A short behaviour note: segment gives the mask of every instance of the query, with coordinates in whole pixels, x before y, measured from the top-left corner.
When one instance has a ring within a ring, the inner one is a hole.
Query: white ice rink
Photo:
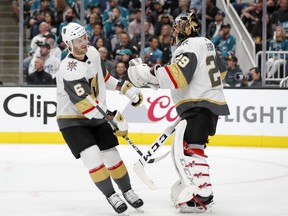
[[[110,216],[117,215],[94,185],[81,161],[75,160],[66,145],[8,145],[0,144],[0,216]],[[288,216],[288,149],[251,148],[207,147],[206,152],[209,157],[211,179],[215,197],[215,204],[213,213],[200,215],[231,216]],[[176,180],[176,174],[170,156],[155,164],[146,166],[147,172],[160,188],[154,191],[149,190],[138,178],[134,173],[132,166],[139,156],[130,145],[122,145],[118,148],[128,168],[134,189],[143,199],[145,203],[143,215],[130,207],[128,211],[130,215],[161,216],[181,215],[172,205],[170,201],[170,187]],[[169,151],[171,146],[163,146],[158,152],[162,153]],[[146,150],[148,146],[139,146],[142,151]]]

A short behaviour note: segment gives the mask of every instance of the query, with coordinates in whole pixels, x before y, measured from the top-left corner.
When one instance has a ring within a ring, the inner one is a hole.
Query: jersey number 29
[[[213,55],[206,57],[206,63],[208,68],[210,68],[208,72],[212,87],[215,87],[221,85],[221,79],[218,67],[214,56]]]

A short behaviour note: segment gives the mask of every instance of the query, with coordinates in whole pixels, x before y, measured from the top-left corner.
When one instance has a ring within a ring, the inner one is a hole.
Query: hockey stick
[[[125,138],[126,140],[134,149],[140,156],[143,156],[143,154],[139,149],[129,138],[129,137],[126,136]],[[148,163],[154,163],[159,161],[165,158],[170,152],[168,152],[163,155],[159,157],[155,158],[153,158],[149,159]]]
[[[117,128],[117,126],[115,122],[106,114],[102,108],[98,105],[97,104],[89,94],[88,93],[86,97],[90,103],[101,113],[104,117],[112,126],[115,131]],[[143,154],[137,146],[130,140],[128,136],[124,137],[123,137],[133,148],[140,156],[143,156]],[[152,158],[146,163],[154,163],[159,161],[166,157],[169,153],[168,151],[167,153],[157,158]]]
[[[145,184],[152,190],[154,190],[158,188],[158,187],[154,181],[150,179],[146,172],[145,171],[144,167],[148,162],[149,164],[149,158],[153,156],[155,153],[165,142],[173,133],[175,130],[175,128],[181,120],[181,118],[178,118],[174,123],[173,125],[167,127],[164,131],[154,142],[150,147],[148,151],[143,155],[141,157],[134,165],[134,170],[137,175],[143,182]]]

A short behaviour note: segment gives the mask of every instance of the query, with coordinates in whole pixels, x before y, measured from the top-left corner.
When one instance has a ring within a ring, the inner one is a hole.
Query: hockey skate
[[[134,189],[131,189],[123,193],[123,195],[127,202],[134,208],[139,212],[145,212],[139,207],[143,206],[144,203],[143,200],[138,197],[133,190]]]
[[[198,195],[188,202],[184,203],[179,206],[179,212],[182,213],[197,213],[210,212],[213,205],[213,195],[211,195],[208,197],[202,197]]]
[[[128,208],[125,202],[121,199],[117,193],[115,193],[110,196],[111,197],[106,197],[108,201],[115,211],[120,214],[124,213],[127,209]]]

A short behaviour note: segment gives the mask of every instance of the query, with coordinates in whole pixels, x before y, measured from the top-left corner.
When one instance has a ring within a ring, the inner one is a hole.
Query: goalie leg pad
[[[187,156],[184,154],[183,143],[184,134],[187,123],[186,120],[182,120],[176,128],[173,141],[172,152],[171,150],[173,162],[177,172],[180,179],[175,183],[171,189],[171,199],[177,209],[179,206],[181,212],[187,211],[188,208],[191,212],[195,211],[196,213],[200,209],[205,212],[208,208],[205,204],[209,204],[211,200],[208,202],[203,203],[198,197],[202,198],[207,199],[213,198],[212,191],[209,174],[209,167],[206,161],[205,155],[198,154],[194,154]],[[195,205],[189,206],[190,202],[195,203]]]
[[[197,186],[192,186],[183,184],[180,178],[172,187],[171,190],[171,199],[177,209],[181,204],[187,203],[186,202],[192,199],[190,198],[193,197],[194,191],[197,191]]]

